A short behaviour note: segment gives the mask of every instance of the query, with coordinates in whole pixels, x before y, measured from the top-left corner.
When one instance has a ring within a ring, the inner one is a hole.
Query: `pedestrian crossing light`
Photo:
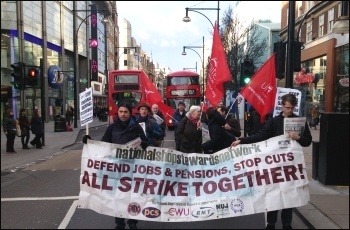
[[[28,69],[27,76],[27,81],[28,85],[30,85],[34,87],[38,85],[38,80],[40,72],[38,67],[31,67]]]
[[[249,83],[251,79],[251,78],[254,74],[254,66],[252,61],[248,59],[247,59],[242,63],[241,64],[241,70],[240,83],[241,87],[243,87]]]
[[[13,70],[11,74],[12,78],[13,76],[13,80],[12,84],[13,84],[15,89],[24,90],[25,88],[25,81],[24,77],[25,63],[22,62],[19,62],[11,64],[11,67]]]

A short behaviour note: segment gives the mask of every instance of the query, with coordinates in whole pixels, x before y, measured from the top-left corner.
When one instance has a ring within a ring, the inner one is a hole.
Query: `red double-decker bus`
[[[186,111],[193,105],[200,105],[201,97],[201,90],[199,76],[197,73],[189,71],[177,71],[171,73],[166,76],[166,104],[175,109],[177,109],[178,102],[183,101],[186,106]],[[166,116],[166,122],[169,129],[173,128],[172,118],[170,116]]]
[[[140,70],[113,70],[109,72],[108,81],[108,109],[109,121],[112,122],[117,116],[118,104],[122,102],[128,102],[132,105],[133,109],[133,114],[138,114],[137,108],[139,104],[145,101],[145,97],[143,89],[144,84],[143,79],[145,79],[143,75],[146,75],[144,71]]]

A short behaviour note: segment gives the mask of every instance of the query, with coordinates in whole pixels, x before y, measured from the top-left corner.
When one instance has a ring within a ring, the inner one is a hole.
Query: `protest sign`
[[[93,210],[101,214],[118,217],[152,221],[176,222],[197,221],[233,217],[306,205],[309,200],[308,179],[302,149],[298,142],[281,135],[259,143],[239,145],[230,149],[228,148],[209,155],[198,154],[194,153],[188,154],[165,148],[149,147],[144,150],[140,148],[129,148],[125,145],[120,145],[91,140],[84,145],[81,164],[79,207]]]

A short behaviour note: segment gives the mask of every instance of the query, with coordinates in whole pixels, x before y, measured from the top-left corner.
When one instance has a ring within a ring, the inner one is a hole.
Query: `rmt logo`
[[[143,215],[148,218],[156,218],[160,216],[161,212],[159,209],[152,207],[147,207],[143,209],[142,212]]]
[[[212,216],[214,213],[214,209],[211,207],[202,207],[198,208],[192,211],[192,213],[191,213],[193,217],[198,218],[206,218]]]

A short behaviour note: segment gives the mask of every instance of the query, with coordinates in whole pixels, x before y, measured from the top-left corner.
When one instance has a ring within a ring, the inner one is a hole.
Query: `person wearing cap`
[[[184,102],[182,101],[181,100],[178,104],[178,108],[174,114],[173,116],[174,134],[176,145],[176,150],[179,151],[180,151],[180,141],[177,137],[177,131],[179,123],[186,115],[186,109],[185,111],[186,106]]]
[[[148,140],[148,146],[156,146],[158,145],[157,140],[164,138],[165,134],[156,121],[151,115],[151,108],[149,104],[147,103],[143,103],[138,107],[139,115],[136,116],[136,122],[140,123],[144,122],[145,124],[145,128],[146,136]]]
[[[193,105],[194,106],[191,106],[185,117],[181,120],[178,126],[177,133],[177,137],[180,141],[180,151],[186,153],[202,153],[202,124],[200,119],[201,113],[201,108],[202,107]]]
[[[146,150],[148,141],[142,127],[137,123],[135,119],[132,115],[132,107],[129,103],[121,102],[118,108],[118,115],[114,122],[108,126],[101,140],[105,142],[119,144],[125,144],[137,138],[141,138],[141,147]],[[123,218],[115,217],[116,229],[125,229],[125,219]],[[127,223],[131,229],[137,229],[136,225],[139,221],[132,219],[128,219]]]

